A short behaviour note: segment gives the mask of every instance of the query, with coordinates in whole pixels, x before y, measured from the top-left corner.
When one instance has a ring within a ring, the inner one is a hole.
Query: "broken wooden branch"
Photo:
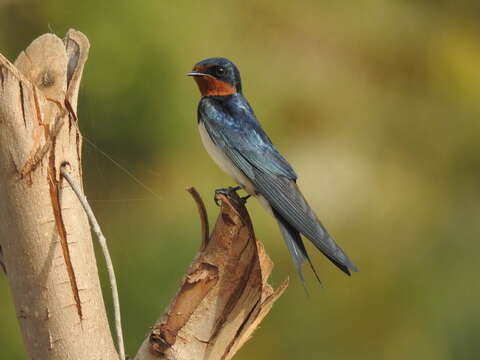
[[[251,221],[243,202],[235,192],[228,195],[217,195],[221,203],[221,210],[214,229],[206,245],[202,247],[190,266],[178,292],[166,312],[155,325],[143,343],[135,359],[140,360],[166,359],[171,360],[204,359],[212,360],[231,359],[238,350],[250,337],[272,306],[288,285],[288,278],[275,290],[267,283],[273,264],[265,252],[262,244],[255,236]],[[204,208],[203,203],[195,190],[189,189],[200,208]],[[201,214],[202,224],[208,220]]]

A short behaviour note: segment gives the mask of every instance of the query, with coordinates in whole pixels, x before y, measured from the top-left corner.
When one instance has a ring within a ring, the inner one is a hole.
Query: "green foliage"
[[[308,280],[311,296],[305,297],[276,225],[253,200],[248,203],[257,232],[275,263],[274,283],[292,275],[292,284],[260,329],[240,353],[237,359],[474,359],[479,352],[480,296],[476,264],[480,247],[480,185],[480,107],[478,99],[480,88],[479,2],[415,1],[277,1],[273,2],[157,1],[43,1],[13,1],[0,5],[0,51],[12,59],[36,37],[51,30],[62,37],[70,26],[87,34],[92,45],[80,94],[79,116],[84,135],[158,193],[159,198],[152,196],[85,142],[84,153],[85,179],[89,196],[108,239],[118,276],[128,353],[135,353],[147,330],[168,303],[199,244],[200,232],[195,205],[183,189],[193,184],[203,193],[213,223],[217,209],[211,200],[213,189],[233,184],[215,166],[201,147],[196,127],[196,106],[199,96],[194,82],[185,76],[195,62],[210,56],[226,56],[238,64],[243,74],[244,92],[273,140],[292,163],[300,177],[299,184],[325,224],[361,270],[348,279],[316,253],[311,254],[325,284],[318,286],[311,275]],[[5,277],[0,277],[0,349],[5,358],[14,359],[26,357]],[[101,274],[107,299],[109,295],[105,274]]]

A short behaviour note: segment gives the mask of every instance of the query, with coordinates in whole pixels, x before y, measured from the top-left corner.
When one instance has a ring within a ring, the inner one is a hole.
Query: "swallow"
[[[297,184],[297,175],[291,166],[275,147],[259,123],[251,106],[243,94],[240,72],[234,63],[224,58],[209,58],[197,63],[187,75],[192,76],[198,85],[201,95],[197,110],[199,133],[204,146],[209,154],[221,169],[233,178],[239,186],[251,196],[257,198],[262,205],[277,221],[300,278],[304,284],[303,264],[308,261],[315,275],[319,279],[318,275],[310,259],[301,236],[305,237],[335,265],[347,275],[352,271],[357,271],[356,267],[344,252],[331,237],[303,196]]]

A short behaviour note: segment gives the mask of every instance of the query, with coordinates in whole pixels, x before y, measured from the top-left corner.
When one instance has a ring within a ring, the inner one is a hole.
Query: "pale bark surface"
[[[118,359],[111,337],[101,292],[89,225],[83,209],[69,186],[61,178],[59,172],[61,164],[68,163],[72,172],[81,184],[81,139],[76,122],[77,95],[84,64],[88,55],[89,44],[87,38],[81,33],[71,30],[64,41],[51,33],[38,38],[19,56],[14,66],[0,54],[0,240],[9,283],[25,344],[30,358],[43,360],[58,359]]]
[[[190,266],[180,288],[165,314],[161,317],[143,343],[135,359],[140,360],[166,359],[173,360],[206,359],[210,360],[231,359],[240,348],[249,338],[271,308],[273,304],[288,286],[287,279],[275,290],[267,283],[273,264],[265,252],[262,244],[256,239],[250,219],[243,202],[236,194],[217,196],[221,203],[221,210],[211,236],[204,241],[198,254]],[[207,216],[202,216],[203,229],[208,228],[205,224]]]

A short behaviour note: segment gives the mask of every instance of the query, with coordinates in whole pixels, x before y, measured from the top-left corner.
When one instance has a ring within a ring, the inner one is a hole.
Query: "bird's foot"
[[[247,200],[253,195],[249,194],[245,196],[240,198],[243,202],[244,204],[248,201]]]
[[[231,194],[233,192],[235,192],[241,189],[241,187],[240,186],[237,186],[233,187],[224,188],[216,189],[215,191],[214,200],[217,206],[220,206],[219,200],[217,196],[218,195],[223,195],[227,196]]]

